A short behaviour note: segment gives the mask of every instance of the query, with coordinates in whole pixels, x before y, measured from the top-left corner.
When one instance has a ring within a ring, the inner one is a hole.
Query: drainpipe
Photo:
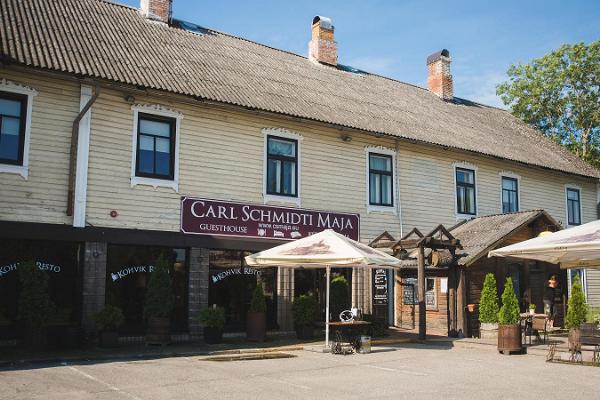
[[[79,130],[79,125],[81,120],[96,101],[100,92],[100,88],[97,84],[94,89],[94,94],[85,105],[78,114],[75,119],[72,126],[70,152],[69,167],[68,194],[66,215],[71,216],[73,215],[74,203],[74,197],[75,177],[77,153]]]

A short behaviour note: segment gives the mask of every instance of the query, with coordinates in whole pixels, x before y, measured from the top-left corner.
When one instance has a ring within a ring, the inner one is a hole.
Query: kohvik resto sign
[[[181,202],[181,231],[190,234],[198,234],[248,237],[287,240],[302,238],[327,229],[331,229],[352,239],[359,240],[360,219],[358,214],[345,214],[294,208],[250,204],[228,201],[222,201],[198,198],[182,197]]]

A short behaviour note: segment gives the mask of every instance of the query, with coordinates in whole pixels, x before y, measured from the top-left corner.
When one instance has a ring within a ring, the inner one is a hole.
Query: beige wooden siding
[[[473,165],[476,169],[477,201],[478,216],[501,213],[501,172],[508,172],[520,176],[520,210],[544,209],[564,226],[566,219],[566,202],[565,185],[573,184],[581,188],[582,210],[582,222],[588,222],[596,219],[596,188],[594,180],[577,177],[520,164],[455,151],[438,149],[433,147],[414,144],[402,144],[399,157],[402,205],[404,228],[409,229],[414,226],[427,231],[439,223],[451,225],[457,222],[455,210],[454,163],[463,162]]]
[[[399,218],[391,213],[366,212],[366,159],[365,146],[370,145],[394,148],[394,140],[379,139],[364,135],[356,135],[350,144],[341,140],[340,131],[333,129],[319,129],[315,126],[221,110],[212,107],[175,104],[149,98],[136,98],[136,104],[159,104],[183,113],[180,130],[179,193],[175,193],[172,189],[130,185],[133,124],[133,112],[120,93],[104,90],[98,100],[93,110],[88,195],[87,221],[94,226],[125,227],[179,231],[179,197],[185,195],[262,203],[264,137],[262,128],[283,128],[301,135],[301,207],[361,214],[361,231],[363,240],[369,240],[385,229],[399,236]],[[109,217],[110,210],[118,211],[118,218]]]
[[[35,89],[39,93],[33,98],[29,155],[29,172],[27,181],[19,175],[7,173],[0,173],[0,220],[55,223],[64,224],[71,222],[71,218],[66,216],[68,163],[71,129],[72,123],[79,109],[80,89],[79,85],[60,80],[43,78],[32,74],[23,74],[0,68],[0,77]]]
[[[588,298],[587,299],[589,304],[594,307],[600,307],[600,270],[596,269],[587,269],[586,275],[587,289]]]

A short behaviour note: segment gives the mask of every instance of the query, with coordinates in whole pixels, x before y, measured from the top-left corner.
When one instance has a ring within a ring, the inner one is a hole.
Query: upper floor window
[[[503,176],[501,186],[502,184],[502,213],[508,213],[515,212],[519,211],[518,184],[518,180],[514,178]]]
[[[23,165],[25,141],[25,134],[27,107],[28,96],[26,95],[0,91],[0,163],[18,165]]]
[[[267,135],[267,167],[266,190],[267,194],[282,196],[297,197],[298,189],[298,140],[280,137]]]
[[[137,144],[136,163],[136,176],[142,177],[173,180],[174,178],[175,148],[175,131],[176,119],[168,117],[139,113],[138,118]]]
[[[568,225],[581,225],[581,211],[580,190],[573,188],[566,188],[567,206],[567,215]]]
[[[387,155],[374,153],[369,153],[369,205],[393,207],[393,158],[391,155]]]
[[[455,172],[456,186],[456,199],[457,213],[467,215],[476,215],[476,199],[475,176],[475,171],[470,169],[462,168],[457,167]]]

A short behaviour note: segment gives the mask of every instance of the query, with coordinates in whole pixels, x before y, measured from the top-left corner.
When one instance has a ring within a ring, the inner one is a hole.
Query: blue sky
[[[306,56],[312,18],[317,14],[333,18],[338,49],[338,62],[421,86],[426,86],[426,56],[445,47],[451,52],[455,95],[490,105],[501,106],[501,102],[495,95],[495,86],[506,78],[506,71],[511,63],[526,62],[566,43],[587,42],[600,39],[600,0],[567,0],[437,1],[433,0],[421,1],[346,0],[342,1],[282,1],[270,0],[244,1],[224,0],[216,1],[174,0],[174,17]],[[140,0],[117,0],[137,7]]]

